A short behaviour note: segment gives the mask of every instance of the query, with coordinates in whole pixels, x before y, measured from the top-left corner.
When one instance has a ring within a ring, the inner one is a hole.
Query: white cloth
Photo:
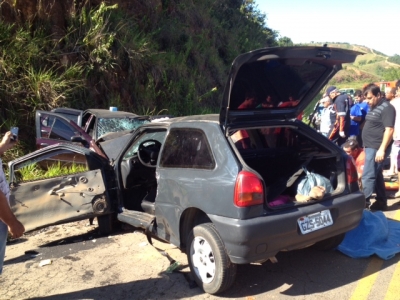
[[[336,119],[336,113],[332,104],[322,110],[321,113],[321,119],[320,128],[320,132],[326,134],[330,133],[332,129]]]

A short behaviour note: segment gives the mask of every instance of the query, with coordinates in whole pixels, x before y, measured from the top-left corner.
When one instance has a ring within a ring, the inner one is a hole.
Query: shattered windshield
[[[124,118],[99,118],[98,120],[97,137],[99,137],[107,133],[112,132],[117,132],[136,129],[140,126],[142,125],[150,122],[149,120],[142,118],[130,118],[126,117]]]

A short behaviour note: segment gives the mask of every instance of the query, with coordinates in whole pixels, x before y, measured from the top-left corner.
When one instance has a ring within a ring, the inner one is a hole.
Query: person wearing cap
[[[365,157],[365,161],[362,180],[363,191],[366,199],[366,206],[373,210],[381,210],[383,211],[387,209],[387,198],[383,176],[382,172],[384,159],[388,156],[393,135],[395,123],[396,112],[394,107],[387,101],[383,98],[379,87],[372,83],[363,88],[364,97],[370,108],[366,118],[362,134],[362,138],[364,145]],[[371,197],[374,191],[376,192],[375,202],[369,207]]]
[[[334,142],[335,142],[340,146],[345,142],[347,137],[349,137],[350,121],[350,115],[349,100],[347,94],[341,94],[339,90],[334,86],[329,86],[326,91],[326,95],[332,100],[334,104],[334,108],[336,112],[336,120],[334,126],[330,135],[329,134],[329,139]]]
[[[327,96],[326,96],[320,100],[320,102],[324,107],[322,111],[321,110],[320,123],[320,131],[323,136],[328,137],[331,132],[336,119],[336,113],[332,104],[331,103],[331,99]]]

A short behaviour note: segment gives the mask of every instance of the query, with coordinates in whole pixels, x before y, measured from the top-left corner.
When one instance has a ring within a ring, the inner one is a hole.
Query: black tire
[[[229,258],[222,240],[217,231],[212,223],[204,223],[194,227],[187,237],[186,252],[192,276],[199,287],[203,288],[204,291],[210,294],[217,294],[231,287],[235,279],[237,267],[236,264],[232,263]]]
[[[97,217],[99,232],[102,235],[106,235],[110,234],[113,230],[113,216],[112,214],[109,214],[105,215],[97,216]]]
[[[345,236],[345,233],[343,233],[332,237],[318,242],[313,245],[312,247],[317,250],[322,251],[328,251],[333,250],[338,246],[340,245],[343,240]]]

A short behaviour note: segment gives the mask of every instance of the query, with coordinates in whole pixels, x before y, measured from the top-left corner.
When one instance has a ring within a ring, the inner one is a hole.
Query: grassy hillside
[[[264,14],[260,13],[252,0],[205,0],[201,1],[181,0],[169,0],[55,1],[20,0],[0,2],[0,118],[2,133],[12,126],[20,126],[21,147],[25,150],[34,147],[34,116],[36,109],[47,110],[57,107],[64,106],[80,109],[115,106],[119,109],[145,115],[163,114],[182,115],[217,112],[228,72],[235,57],[244,52],[259,48],[276,45],[276,32],[266,27]]]
[[[361,52],[364,55],[359,55],[354,63],[344,65],[343,70],[339,71],[331,81],[329,85],[335,85],[341,88],[346,87],[360,88],[367,83],[380,81],[381,80],[394,80],[399,78],[385,78],[387,74],[391,69],[395,69],[395,71],[400,71],[400,65],[394,63],[388,62],[389,57],[380,52],[368,47],[346,43],[328,43],[328,47],[342,48]],[[314,43],[312,44],[301,44],[304,45],[322,45],[322,43]]]
[[[34,147],[34,116],[36,109],[49,110],[56,107],[65,106],[79,109],[115,106],[122,110],[148,115],[161,114],[184,115],[218,112],[227,74],[235,57],[250,50],[277,45],[277,33],[265,25],[265,15],[259,12],[253,0],[205,0],[201,1],[181,0],[114,0],[110,1],[88,0],[82,1],[21,0],[17,1],[1,1],[0,8],[0,122],[2,133],[12,126],[20,126],[20,154]],[[358,50],[366,53],[362,59],[351,65],[347,65],[331,82],[339,87],[361,87],[363,83],[379,80],[379,71],[384,73],[387,63],[384,55],[366,47],[347,44],[330,44],[329,46]]]
[[[382,80],[393,80],[400,79],[400,65],[394,63],[388,62],[389,57],[380,52],[370,48],[363,46],[346,43],[328,43],[328,47],[342,48],[361,52],[364,55],[359,55],[356,59],[354,63],[344,65],[342,70],[337,73],[326,86],[334,85],[340,88],[348,88],[361,89],[366,84],[373,82],[378,82]],[[316,103],[321,97],[323,93],[320,93],[305,111],[306,116],[311,113]],[[314,46],[318,45],[322,46],[323,42],[310,44],[300,44],[303,45]]]

